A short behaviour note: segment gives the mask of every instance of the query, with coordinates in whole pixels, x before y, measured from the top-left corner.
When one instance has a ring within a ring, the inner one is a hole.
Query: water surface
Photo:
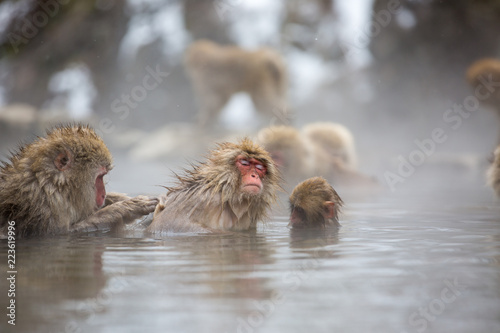
[[[348,202],[338,230],[292,231],[288,229],[286,216],[277,216],[253,233],[246,232],[226,235],[174,235],[156,239],[135,230],[17,241],[16,326],[8,325],[3,313],[0,332],[335,332],[500,332],[500,210],[489,189],[480,186],[472,193],[464,186],[451,189],[388,194],[366,201]],[[5,277],[0,283],[2,311],[6,313],[8,287]],[[0,241],[0,252],[4,253],[0,268],[6,276],[7,242]]]

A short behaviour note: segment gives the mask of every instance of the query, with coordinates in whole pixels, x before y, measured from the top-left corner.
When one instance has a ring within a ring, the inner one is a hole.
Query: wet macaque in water
[[[177,176],[178,180],[176,186],[167,188],[168,192],[156,209],[152,223],[147,230],[153,233],[178,232],[208,232],[230,230],[234,231],[255,229],[258,222],[265,218],[270,205],[276,201],[276,192],[279,188],[279,175],[270,155],[262,148],[248,139],[244,139],[237,144],[227,142],[219,144],[217,148],[210,152],[206,161],[187,170],[184,176]]]
[[[286,117],[286,105],[287,77],[286,68],[282,57],[273,50],[266,48],[261,48],[254,51],[245,50],[235,46],[222,46],[207,40],[200,40],[193,43],[185,53],[185,65],[200,106],[199,121],[200,126],[212,126],[224,106],[235,93],[244,92],[249,94],[257,111],[270,119],[275,115],[278,119]]]
[[[289,198],[290,208],[290,221],[289,225],[293,228],[326,227],[324,226],[339,226],[338,217],[340,210],[343,205],[343,202],[337,193],[333,188],[324,178],[318,177],[313,177],[302,182],[295,187]]]
[[[500,59],[486,58],[486,59],[482,59],[475,62],[468,68],[466,75],[468,81],[474,89],[474,96],[478,98],[482,102],[492,107],[500,117]],[[499,134],[498,142],[500,142],[500,136]]]
[[[283,126],[275,126],[262,129],[257,135],[257,140],[270,154],[288,186],[293,186],[304,179],[310,177],[314,174],[313,153],[301,135],[294,127],[281,125]]]
[[[258,140],[263,146],[270,153],[289,187],[304,179],[316,176],[321,176],[329,180],[335,185],[348,185],[377,186],[377,182],[372,179],[357,172],[352,165],[356,165],[356,155],[354,151],[352,136],[346,128],[340,125],[324,123],[306,126],[301,133],[291,126],[276,126],[263,129],[257,135]]]
[[[468,81],[475,89],[475,96],[479,99],[495,107],[498,112],[500,112],[500,59],[486,58],[487,59],[482,59],[475,62],[468,68],[466,75]]]
[[[59,127],[49,131],[45,137],[39,138],[32,143],[23,147],[0,167],[0,229],[5,234],[9,224],[14,224],[17,237],[65,233],[79,231],[92,231],[103,228],[109,228],[116,224],[130,222],[142,216],[153,212],[158,202],[157,198],[142,196],[130,198],[125,195],[116,193],[106,194],[103,177],[112,169],[112,156],[100,137],[89,127],[81,125]]]
[[[498,146],[495,151],[494,154],[494,159],[488,170],[487,175],[488,182],[489,184],[493,189],[498,197],[500,197],[500,146]]]
[[[357,159],[353,135],[346,127],[340,124],[324,122],[315,123],[309,124],[303,127],[301,131],[303,135],[313,143],[321,148],[330,156],[339,159],[345,166],[354,170],[357,168]]]

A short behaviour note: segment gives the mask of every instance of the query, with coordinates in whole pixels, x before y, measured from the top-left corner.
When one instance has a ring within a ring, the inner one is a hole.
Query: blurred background
[[[354,132],[362,170],[375,175],[383,182],[386,171],[397,173],[399,155],[407,158],[417,147],[414,141],[431,138],[434,129],[442,128],[448,139],[436,145],[436,151],[426,162],[447,163],[466,169],[465,173],[482,179],[490,154],[496,145],[499,121],[496,114],[482,105],[456,127],[444,117],[456,105],[461,105],[474,92],[464,78],[468,65],[482,57],[500,57],[500,1],[496,0],[199,0],[21,0],[0,2],[0,151],[3,159],[20,142],[28,142],[54,124],[75,121],[89,122],[99,131],[115,156],[118,179],[123,181],[123,191],[159,191],[152,187],[137,189],[137,183],[162,184],[172,168],[171,161],[198,156],[214,142],[200,137],[195,127],[198,106],[183,65],[184,50],[195,40],[205,38],[224,44],[235,44],[251,50],[263,45],[274,48],[285,57],[289,73],[290,124],[299,127],[311,121],[332,121],[344,124]],[[235,96],[227,105],[218,121],[226,131],[220,136],[251,134],[260,128],[247,127],[256,113],[248,96]],[[157,83],[153,89],[144,89],[144,79],[149,74]],[[129,172],[139,165],[146,169],[139,175]]]

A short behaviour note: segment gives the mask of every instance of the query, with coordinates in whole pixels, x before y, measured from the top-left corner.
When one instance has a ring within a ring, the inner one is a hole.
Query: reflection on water
[[[171,332],[499,332],[500,326],[500,209],[488,190],[476,193],[456,190],[440,193],[425,193],[387,195],[369,203],[348,203],[339,230],[293,231],[288,229],[286,217],[278,216],[254,233],[239,233],[228,235],[179,235],[156,239],[145,237],[137,230],[116,234],[103,234],[17,241],[16,326],[7,325],[5,314],[0,324],[0,332]],[[6,295],[6,279],[0,281],[1,294]],[[6,309],[8,297],[1,296],[0,307]],[[7,244],[2,240],[0,252],[7,254]],[[1,261],[0,270],[7,272],[6,260]]]

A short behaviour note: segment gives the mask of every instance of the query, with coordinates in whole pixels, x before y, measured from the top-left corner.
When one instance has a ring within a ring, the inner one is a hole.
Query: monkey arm
[[[90,232],[104,229],[108,229],[115,225],[130,223],[137,219],[154,211],[159,201],[158,197],[138,196],[136,197],[120,201],[113,203],[99,210],[84,220],[77,223],[71,227],[71,232]]]
[[[123,193],[112,192],[106,194],[105,203],[104,205],[105,207],[120,201],[124,201],[130,199],[130,197]]]
[[[162,195],[158,197],[159,201],[157,206],[156,207],[154,211],[154,215],[152,216],[156,217],[160,212],[164,210],[166,206],[166,202],[167,200],[166,195]]]

